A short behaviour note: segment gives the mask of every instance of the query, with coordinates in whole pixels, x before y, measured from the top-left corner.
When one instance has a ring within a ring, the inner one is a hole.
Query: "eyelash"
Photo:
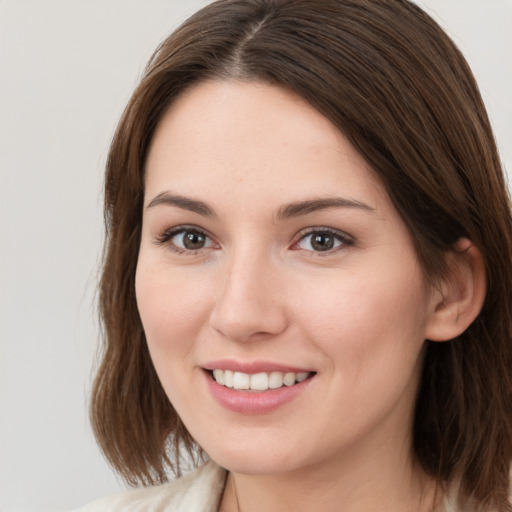
[[[324,227],[312,227],[298,234],[298,238],[291,246],[291,250],[302,250],[311,257],[325,257],[344,249],[346,249],[354,245],[354,240],[349,236],[337,230]],[[201,254],[203,249],[208,249],[211,247],[201,247],[196,250],[179,247],[171,241],[175,236],[189,232],[202,236],[214,243],[211,237],[203,229],[190,225],[184,225],[171,228],[166,230],[157,237],[155,243],[158,245],[168,245],[171,250],[180,255],[195,256]],[[339,245],[333,248],[322,251],[318,251],[301,249],[298,245],[314,234],[332,236]]]
[[[179,234],[183,234],[188,232],[203,236],[207,239],[212,240],[212,238],[203,230],[195,226],[189,225],[183,225],[181,226],[177,226],[166,230],[157,237],[156,240],[156,245],[168,245],[171,250],[179,254],[194,256],[200,253],[203,248],[195,250],[178,247],[177,245],[172,242],[172,239]]]
[[[299,233],[299,238],[292,246],[292,250],[302,250],[299,248],[293,248],[314,234],[319,235],[328,235],[333,237],[336,242],[340,242],[338,246],[324,251],[304,250],[310,257],[326,257],[338,252],[338,251],[346,249],[354,245],[354,239],[348,235],[341,232],[340,231],[325,227],[313,227]]]

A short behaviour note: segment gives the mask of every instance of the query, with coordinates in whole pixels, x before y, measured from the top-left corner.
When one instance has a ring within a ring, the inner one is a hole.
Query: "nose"
[[[239,342],[270,338],[278,335],[286,329],[287,325],[286,307],[282,298],[283,287],[278,265],[272,263],[268,257],[247,254],[232,259],[221,272],[220,285],[215,295],[215,305],[211,313],[210,322],[212,328],[227,338]]]

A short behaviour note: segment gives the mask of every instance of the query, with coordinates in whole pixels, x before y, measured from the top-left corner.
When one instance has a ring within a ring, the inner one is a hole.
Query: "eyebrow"
[[[279,208],[277,215],[277,219],[283,219],[305,215],[321,210],[333,208],[355,208],[374,213],[375,209],[364,203],[356,200],[338,197],[328,197],[326,198],[315,198],[313,199],[290,203]]]
[[[325,198],[317,198],[296,202],[289,203],[280,207],[277,212],[277,219],[284,219],[306,215],[322,210],[333,208],[355,208],[371,212],[376,210],[365,203],[356,200],[338,197],[327,197]],[[163,192],[154,197],[147,207],[148,209],[160,205],[166,205],[173,206],[196,213],[202,216],[209,217],[216,217],[215,211],[205,203],[199,200],[179,195],[174,195],[167,192]]]
[[[186,210],[191,211],[206,217],[216,217],[214,210],[205,203],[199,200],[194,199],[178,195],[173,195],[167,192],[162,192],[152,199],[150,203],[148,204],[147,209],[149,209],[159,205],[165,205],[174,206]]]

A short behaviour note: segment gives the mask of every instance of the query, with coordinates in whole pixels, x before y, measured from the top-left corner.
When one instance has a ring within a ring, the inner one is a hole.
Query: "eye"
[[[352,240],[345,235],[337,231],[327,229],[314,229],[305,234],[303,234],[299,241],[294,245],[294,248],[308,251],[319,252],[325,252],[334,251],[340,247],[353,245]]]
[[[156,240],[159,245],[169,244],[172,249],[178,252],[192,251],[193,252],[212,247],[214,246],[212,239],[202,231],[196,228],[190,227],[176,227],[166,231]]]

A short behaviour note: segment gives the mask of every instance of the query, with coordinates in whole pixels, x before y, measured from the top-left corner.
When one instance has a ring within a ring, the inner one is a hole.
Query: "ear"
[[[449,274],[443,281],[440,288],[433,291],[432,302],[432,309],[426,331],[426,338],[433,341],[446,341],[456,337],[466,330],[479,314],[483,306],[487,289],[486,270],[482,255],[478,248],[468,239],[462,238],[456,242],[452,251],[447,254],[447,261]]]

